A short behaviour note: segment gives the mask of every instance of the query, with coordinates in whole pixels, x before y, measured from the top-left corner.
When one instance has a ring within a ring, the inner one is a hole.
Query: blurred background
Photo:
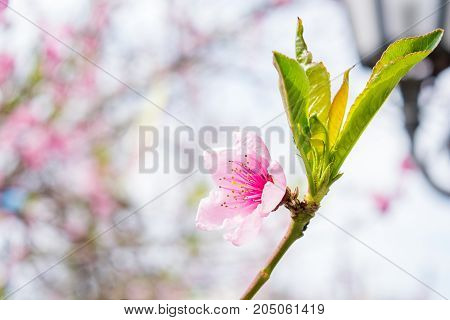
[[[185,123],[196,131],[205,126],[251,126],[282,129],[286,136],[290,135],[278,90],[277,75],[272,64],[272,49],[293,56],[297,16],[303,20],[306,40],[316,61],[323,61],[330,71],[334,93],[340,84],[343,71],[355,64],[350,76],[351,102],[362,89],[384,44],[400,37],[427,32],[439,26],[446,28],[450,20],[448,1],[348,1],[314,0],[190,1],[22,0],[0,1],[0,246],[0,296],[16,299],[203,299],[238,298],[280,240],[290,219],[284,208],[268,217],[261,233],[253,243],[237,248],[224,241],[220,232],[201,232],[194,227],[198,202],[213,185],[207,174],[160,168],[154,173],[143,172],[139,157],[139,127],[146,126],[176,128]],[[322,215],[312,221],[304,238],[289,251],[258,298],[313,299],[435,299],[450,295],[450,138],[450,78],[447,36],[432,58],[415,68],[378,113],[343,167],[344,176],[334,184],[321,209]],[[200,148],[194,140],[174,146],[170,134],[159,132],[161,161],[178,157],[175,149]],[[273,157],[296,158],[287,138],[283,143],[268,141]],[[289,169],[288,184],[306,190],[306,182],[300,163]],[[221,146],[225,142],[220,139],[212,146]]]

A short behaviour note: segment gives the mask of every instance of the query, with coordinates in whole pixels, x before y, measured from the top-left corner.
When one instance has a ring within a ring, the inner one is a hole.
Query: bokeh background
[[[361,64],[352,21],[343,1],[321,0],[184,1],[179,0],[125,1],[51,1],[11,0],[7,9],[5,0],[1,0],[0,34],[0,295],[13,299],[205,299],[238,298],[282,237],[289,218],[284,208],[268,217],[259,238],[240,248],[223,241],[221,232],[202,232],[195,228],[196,206],[212,185],[208,175],[160,167],[154,174],[140,171],[139,127],[146,126],[177,128],[181,125],[172,115],[197,131],[204,126],[238,126],[277,127],[290,134],[278,90],[277,75],[272,64],[272,49],[293,55],[297,16],[303,19],[306,38],[315,59],[324,61],[331,75],[333,91],[339,86],[342,72],[354,64],[349,85],[352,99],[362,90],[371,70]],[[344,175],[332,188],[320,211],[325,218],[317,217],[311,223],[305,236],[289,251],[258,298],[310,299],[435,299],[450,295],[450,198],[434,190],[410,155],[410,142],[404,128],[403,101],[398,89],[392,94],[361,139],[343,168]],[[442,71],[420,94],[421,110],[418,142],[435,180],[442,186],[450,186],[449,138],[450,71]],[[161,164],[179,157],[176,150],[201,147],[192,139],[174,146],[172,135],[159,133]],[[273,157],[296,157],[287,140],[269,143]],[[288,183],[306,192],[306,182],[300,165],[289,168]],[[419,11],[425,16],[440,4],[438,0],[432,7]],[[418,26],[431,30],[429,19]],[[226,143],[220,139],[214,146]]]

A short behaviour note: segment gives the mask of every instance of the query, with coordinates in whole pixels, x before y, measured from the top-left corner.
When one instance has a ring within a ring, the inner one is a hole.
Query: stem
[[[241,298],[243,300],[251,300],[255,295],[268,280],[270,277],[273,270],[292,244],[297,240],[302,237],[306,226],[314,215],[314,211],[305,210],[299,211],[290,208],[292,215],[292,219],[288,229],[285,235],[268,261],[263,269],[259,271],[259,272],[249,286]]]

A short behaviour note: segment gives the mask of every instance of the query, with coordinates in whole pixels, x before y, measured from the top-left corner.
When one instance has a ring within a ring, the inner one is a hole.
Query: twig
[[[313,217],[318,208],[318,205],[304,200],[301,202],[297,199],[298,191],[296,190],[292,193],[288,187],[284,200],[283,198],[283,204],[290,210],[292,219],[286,233],[274,252],[266,264],[264,268],[260,270],[241,298],[243,300],[251,300],[255,295],[268,280],[276,266],[284,255],[294,242],[303,236],[309,222]]]

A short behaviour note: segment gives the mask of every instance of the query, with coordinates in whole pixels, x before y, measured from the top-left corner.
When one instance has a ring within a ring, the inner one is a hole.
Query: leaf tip
[[[356,66],[356,64],[346,70],[344,73],[344,80],[347,84],[349,80],[349,74],[352,69]]]
[[[431,36],[434,38],[432,42],[433,44],[431,48],[429,49],[434,50],[442,39],[445,30],[441,28],[438,28],[422,37]]]
[[[279,52],[274,50],[272,51],[273,57],[274,62],[278,62],[276,61],[283,55]]]
[[[445,32],[446,31],[442,28],[438,28],[431,32],[432,33],[437,33],[437,34],[440,40]]]
[[[439,33],[439,41],[441,40],[445,32],[446,31],[442,28],[439,28],[435,30]]]
[[[274,50],[273,52],[272,50],[273,56],[273,58],[274,62],[278,63],[283,59],[289,59],[290,61],[290,58],[284,54]]]

